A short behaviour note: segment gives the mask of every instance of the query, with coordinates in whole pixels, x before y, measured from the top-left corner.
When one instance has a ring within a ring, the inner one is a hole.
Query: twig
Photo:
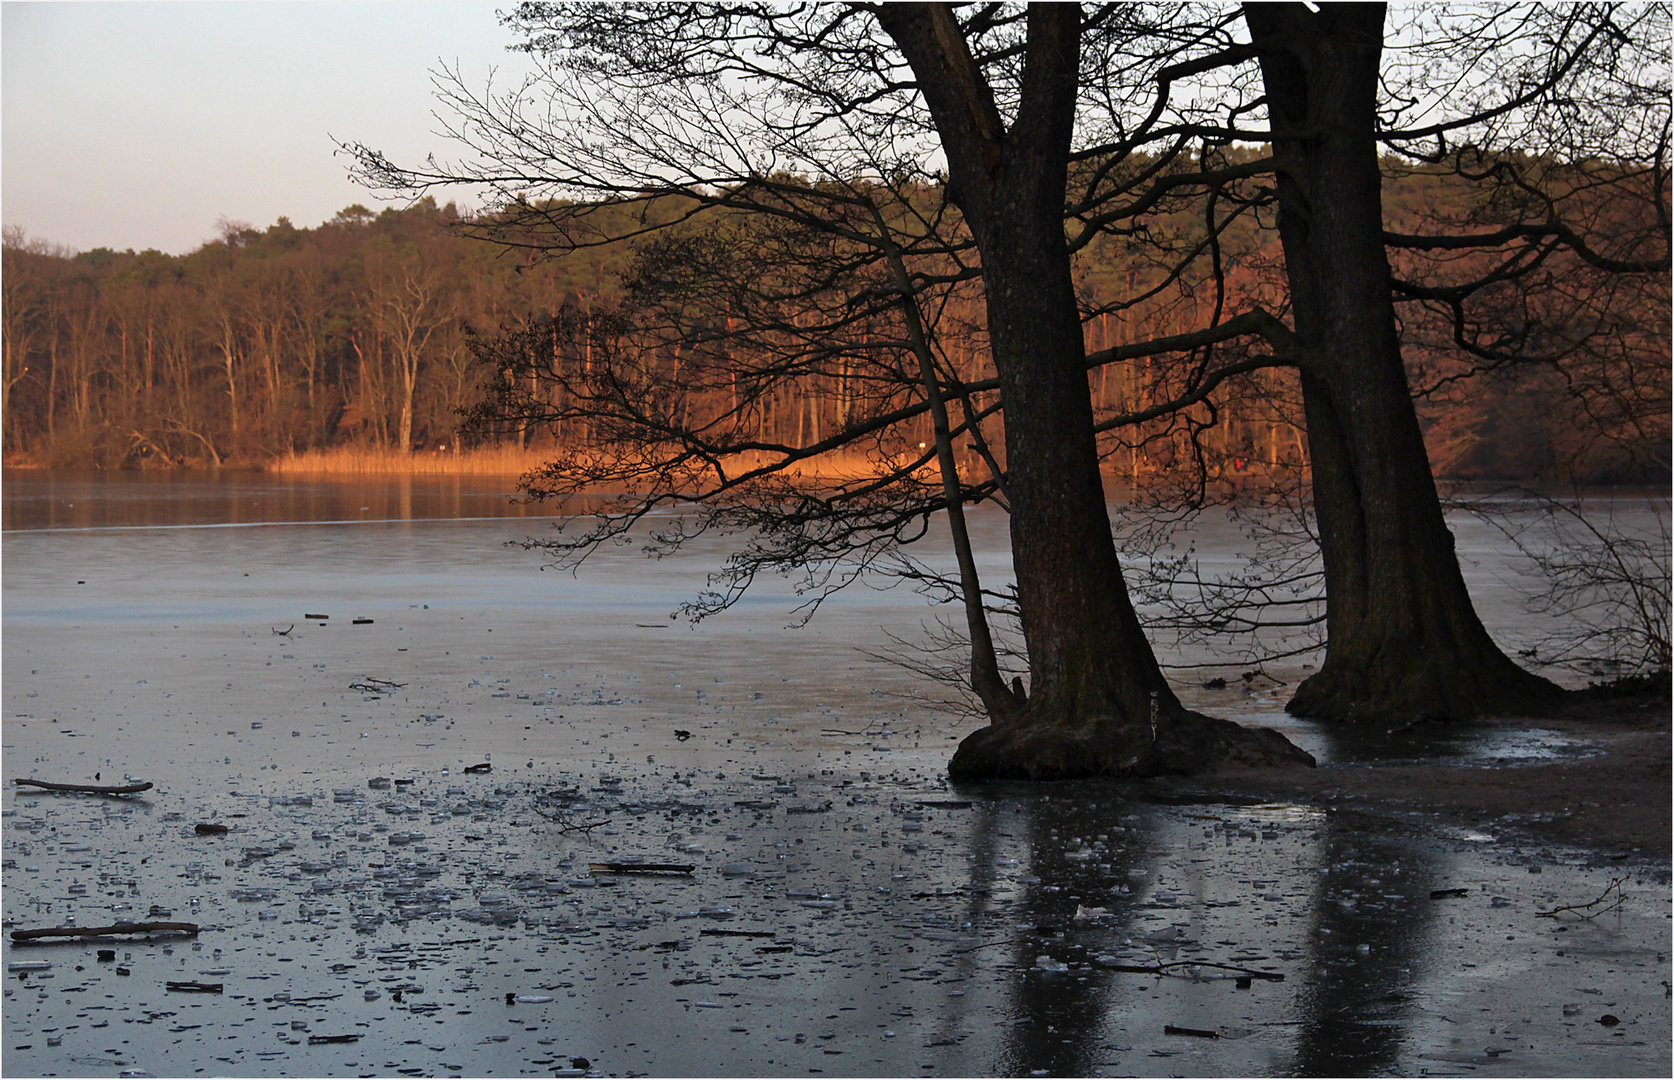
[[[1269,981],[1283,981],[1285,977],[1282,973],[1266,972],[1233,965],[1193,960],[1145,965],[1100,964],[1100,968],[1116,971],[1165,975],[1170,973],[1168,969],[1183,967],[1195,967],[1210,968],[1235,972],[1244,977],[1261,979]]]
[[[1188,1036],[1212,1039],[1219,1039],[1219,1031],[1188,1028],[1171,1025],[1165,1025],[1164,1034],[1178,1036]]]
[[[389,680],[363,676],[361,680],[350,684],[350,689],[367,692],[386,693],[396,689],[403,688],[406,684],[394,682]]]
[[[167,981],[164,989],[171,991],[211,993],[222,993],[224,984],[220,983],[207,983],[192,981]]]
[[[294,628],[294,622],[284,630],[280,630],[271,628],[273,634],[280,636],[288,636]]]
[[[1628,880],[1625,876],[1611,879],[1610,883],[1600,895],[1589,903],[1559,907],[1549,912],[1535,912],[1537,917],[1555,918],[1559,913],[1570,912],[1577,913],[1583,919],[1590,920],[1609,911],[1619,909],[1625,902],[1625,895],[1619,889]],[[1618,892],[1615,901],[1606,907],[1588,914],[1583,913],[1606,901],[1612,891]]]
[[[52,937],[70,937],[81,938],[144,933],[180,933],[194,936],[199,933],[199,927],[196,923],[178,922],[150,922],[136,923],[127,922],[101,927],[62,927],[12,931],[11,936],[12,941],[28,941]]]
[[[595,862],[589,864],[590,870],[622,874],[690,874],[695,869],[694,865],[684,864]]]
[[[590,835],[590,830],[611,824],[610,819],[588,822],[575,822],[566,814],[562,812],[549,812],[536,805],[533,810],[545,819],[558,825],[560,833],[582,832]]]
[[[154,785],[150,782],[112,786],[73,784],[65,784],[40,781],[32,779],[18,779],[13,782],[19,786],[30,786],[52,791],[74,792],[107,795],[124,795],[136,793],[151,789]]]
[[[778,936],[777,932],[736,930],[709,928],[704,928],[699,931],[700,936],[731,937],[758,938],[772,938]]]

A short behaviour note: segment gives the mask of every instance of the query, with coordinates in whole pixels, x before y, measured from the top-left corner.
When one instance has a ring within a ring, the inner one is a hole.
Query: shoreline
[[[517,478],[548,463],[560,449],[526,450],[495,448],[460,452],[416,450],[405,454],[391,449],[346,447],[251,461],[189,462],[161,467],[146,465],[106,468],[95,465],[55,465],[16,454],[0,462],[4,471],[154,475],[159,476],[206,473],[247,473],[271,476],[338,477],[349,479],[377,479],[411,477],[450,477]],[[1436,475],[1437,483],[1456,493],[1494,493],[1525,490],[1558,498],[1607,493],[1620,496],[1648,498],[1667,496],[1668,481],[1629,480],[1568,485],[1553,479]],[[826,468],[793,467],[776,475],[800,481],[847,482],[875,477],[878,471],[848,456]],[[1142,489],[1127,470],[1112,466],[1101,469],[1109,497]],[[1218,483],[1241,492],[1242,482],[1222,478]]]

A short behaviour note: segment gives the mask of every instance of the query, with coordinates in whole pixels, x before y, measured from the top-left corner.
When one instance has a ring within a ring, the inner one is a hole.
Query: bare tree
[[[1265,760],[1302,757],[1276,737],[1262,738],[1182,709],[1159,669],[1128,601],[1106,515],[1087,386],[1087,359],[1062,223],[1076,117],[1082,98],[1082,36],[1117,15],[1111,8],[1086,21],[1076,8],[983,9],[963,19],[938,6],[719,7],[651,6],[619,9],[530,4],[509,18],[547,66],[535,86],[500,95],[473,96],[454,79],[443,84],[468,160],[456,166],[403,170],[367,148],[354,148],[363,178],[408,192],[471,180],[502,198],[478,229],[505,243],[564,248],[633,234],[603,228],[624,199],[644,205],[643,234],[723,206],[785,218],[784,204],[802,204],[801,224],[823,230],[834,200],[852,200],[856,176],[885,191],[906,179],[945,193],[968,233],[934,239],[944,257],[979,258],[993,381],[958,391],[996,390],[1005,410],[1003,474],[992,481],[1010,508],[1017,598],[1031,675],[1024,695],[989,693],[992,724],[965,741],[951,768],[959,776],[1046,776],[1193,770],[1228,756]],[[1260,330],[1285,341],[1283,326],[1254,314],[1232,327],[1216,326],[1149,351],[1185,351]],[[772,536],[771,492],[762,489],[757,520],[741,505],[736,519]],[[1228,376],[1209,368],[1196,394]],[[786,185],[775,179],[792,170],[809,179]],[[895,417],[876,417],[861,426],[870,433]],[[735,410],[724,423],[734,429],[745,414]],[[1171,174],[1164,189],[1193,182]],[[1281,362],[1264,355],[1245,368]],[[759,449],[733,437],[725,446]],[[946,160],[946,184],[933,165]]]
[[[1516,489],[1487,498],[1465,500],[1460,505],[1497,529],[1530,565],[1533,584],[1525,592],[1527,610],[1556,621],[1556,628],[1537,636],[1520,653],[1533,664],[1564,666],[1596,676],[1616,677],[1670,671],[1670,536],[1667,497],[1650,501],[1650,521],[1622,513],[1611,496],[1585,498],[1580,493],[1561,499],[1527,489]],[[1631,503],[1643,507],[1645,501],[1632,497]]]

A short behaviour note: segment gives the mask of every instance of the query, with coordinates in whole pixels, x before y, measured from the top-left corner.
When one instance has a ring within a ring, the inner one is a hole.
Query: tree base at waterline
[[[1532,715],[1553,707],[1564,698],[1566,691],[1540,676],[1528,672],[1495,650],[1470,662],[1381,664],[1376,658],[1361,663],[1328,661],[1322,669],[1302,682],[1285,710],[1301,718],[1369,724],[1402,725],[1425,721],[1453,721],[1498,716]]]
[[[1017,722],[988,725],[961,741],[947,769],[954,780],[1061,780],[1100,777],[1141,777],[1202,774],[1223,766],[1315,766],[1315,759],[1276,731],[1246,726],[1184,710],[1162,719],[1154,738],[1148,730],[1136,742],[1135,733],[1113,719],[1069,724]]]

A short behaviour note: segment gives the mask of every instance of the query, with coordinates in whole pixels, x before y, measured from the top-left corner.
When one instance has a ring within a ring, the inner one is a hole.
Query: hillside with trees
[[[260,467],[280,456],[337,447],[452,453],[494,443],[556,448],[584,435],[580,430],[461,431],[462,415],[480,401],[494,372],[474,357],[470,340],[550,319],[563,310],[604,315],[620,304],[629,276],[651,272],[655,245],[619,242],[565,252],[512,251],[472,239],[472,220],[428,199],[374,213],[357,204],[310,230],[281,219],[265,229],[224,221],[219,238],[184,256],[103,249],[72,253],[8,227],[4,239],[4,452],[7,465],[111,468]],[[1592,357],[1584,377],[1557,365],[1496,366],[1458,346],[1443,319],[1414,316],[1406,327],[1408,365],[1432,462],[1439,476],[1545,483],[1659,482],[1668,476],[1668,279],[1585,282],[1571,265],[1560,316],[1577,324],[1611,320],[1593,336],[1617,347]],[[1219,407],[1185,410],[1105,437],[1106,471],[1134,480],[1199,456],[1211,476],[1234,482],[1247,470],[1297,469],[1307,461],[1298,394],[1291,375],[1258,371]],[[1186,330],[1205,316],[1190,291],[1153,289],[1163,273],[1154,258],[1101,235],[1080,254],[1076,267],[1087,348],[1094,352]],[[779,389],[747,410],[761,437],[795,443],[842,426],[855,408],[872,407],[877,390],[837,368]],[[1276,293],[1282,266],[1276,232],[1257,215],[1235,222],[1223,237],[1227,288],[1252,296]],[[1147,363],[1103,366],[1090,376],[1096,414],[1113,416],[1163,397],[1170,374]],[[973,383],[992,373],[982,329],[980,283],[970,283],[943,314],[942,343]],[[1391,172],[1386,201],[1395,230],[1446,209],[1448,179]],[[707,389],[710,395],[737,394],[737,385]],[[1196,223],[1181,220],[1182,244]]]

